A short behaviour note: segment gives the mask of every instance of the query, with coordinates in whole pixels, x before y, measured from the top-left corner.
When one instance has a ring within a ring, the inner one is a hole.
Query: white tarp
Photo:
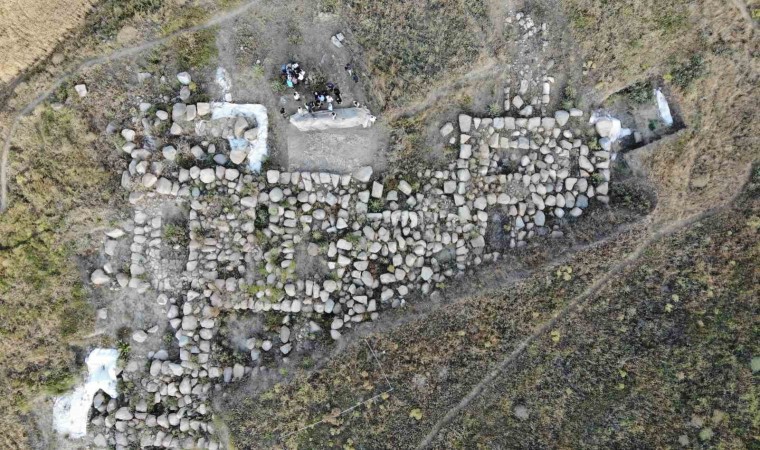
[[[290,117],[290,123],[294,125],[299,131],[320,131],[330,129],[338,129],[359,127],[360,126],[366,128],[372,125],[372,116],[367,108],[340,108],[333,111],[320,111],[312,113],[307,113],[297,114]],[[335,112],[335,117],[331,116]]]
[[[669,106],[667,101],[664,95],[659,88],[655,90],[655,94],[658,108],[660,116],[663,121],[667,126],[671,126],[673,124],[673,120]]]
[[[257,125],[257,134],[255,139],[250,141],[244,138],[229,138],[228,141],[232,150],[248,149],[248,163],[251,170],[260,171],[262,163],[268,154],[267,140],[268,138],[268,119],[266,107],[260,104],[237,104],[225,102],[223,103],[211,103],[211,119],[217,119],[242,116],[255,118]]]
[[[119,354],[116,349],[109,349],[95,348],[89,355],[86,360],[89,374],[87,380],[83,385],[76,387],[72,393],[57,398],[54,403],[53,410],[53,420],[56,431],[71,438],[80,438],[86,436],[89,413],[94,397],[100,389],[113,398],[117,397],[117,362]]]

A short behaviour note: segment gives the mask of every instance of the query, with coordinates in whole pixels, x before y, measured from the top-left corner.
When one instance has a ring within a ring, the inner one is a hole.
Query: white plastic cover
[[[53,417],[54,427],[58,433],[74,438],[86,437],[89,412],[94,397],[100,389],[113,398],[117,397],[117,362],[119,354],[116,349],[109,349],[95,348],[86,359],[89,374],[87,380],[83,385],[76,387],[72,393],[57,398],[54,403],[53,410]]]
[[[669,106],[667,101],[664,95],[658,87],[655,92],[659,113],[661,118],[666,125],[670,126],[673,124],[673,120]]]
[[[265,106],[260,104],[237,104],[225,102],[223,103],[211,103],[211,109],[212,119],[216,119],[243,116],[246,117],[253,117],[257,123],[257,135],[254,141],[250,141],[244,138],[229,138],[228,141],[232,150],[239,149],[248,149],[248,163],[251,170],[260,171],[262,163],[268,154],[267,140],[268,138],[268,121],[267,110]]]

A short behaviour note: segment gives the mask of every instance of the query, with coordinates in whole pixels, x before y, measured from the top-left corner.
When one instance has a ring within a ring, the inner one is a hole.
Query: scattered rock
[[[90,278],[92,283],[97,286],[106,284],[110,283],[111,280],[109,276],[105,274],[103,270],[97,269],[92,273]]]
[[[138,343],[142,343],[146,341],[148,336],[146,332],[142,330],[137,330],[133,332],[132,337],[133,340]]]
[[[183,85],[189,85],[191,82],[191,76],[186,72],[182,72],[177,74],[177,80]]]
[[[81,99],[82,98],[84,97],[89,93],[85,84],[79,84],[74,86],[75,90]]]

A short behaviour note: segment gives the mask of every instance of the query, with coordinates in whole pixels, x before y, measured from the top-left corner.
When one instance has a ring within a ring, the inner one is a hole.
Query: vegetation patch
[[[449,72],[456,71],[475,59],[484,44],[477,34],[479,30],[470,19],[472,13],[482,22],[488,19],[481,17],[486,8],[484,0],[448,0],[399,2],[391,0],[345,0],[345,10],[358,42],[367,52],[366,69],[370,73],[359,73],[360,79],[365,77],[378,98],[387,98],[387,104],[396,105],[402,98],[427,90],[426,85],[434,82]]]
[[[9,174],[12,179],[10,209],[0,216],[0,321],[0,387],[4,394],[0,399],[0,425],[6,431],[0,439],[0,448],[14,448],[13,442],[23,442],[26,431],[19,424],[31,396],[39,392],[57,393],[66,387],[78,372],[68,342],[90,331],[91,319],[94,314],[88,301],[74,255],[80,253],[75,240],[78,231],[93,227],[98,215],[95,208],[113,194],[108,174],[102,166],[92,136],[78,116],[68,109],[58,111],[43,108],[25,121],[15,137]]]

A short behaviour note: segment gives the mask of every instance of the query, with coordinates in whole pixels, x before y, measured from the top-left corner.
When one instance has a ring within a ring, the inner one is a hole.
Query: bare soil
[[[358,167],[371,166],[379,173],[386,167],[385,158],[387,135],[379,124],[367,129],[355,128],[355,129],[308,132],[299,131],[292,126],[288,127],[288,158],[286,166],[288,170],[309,171],[325,171],[333,173],[349,173]]]

